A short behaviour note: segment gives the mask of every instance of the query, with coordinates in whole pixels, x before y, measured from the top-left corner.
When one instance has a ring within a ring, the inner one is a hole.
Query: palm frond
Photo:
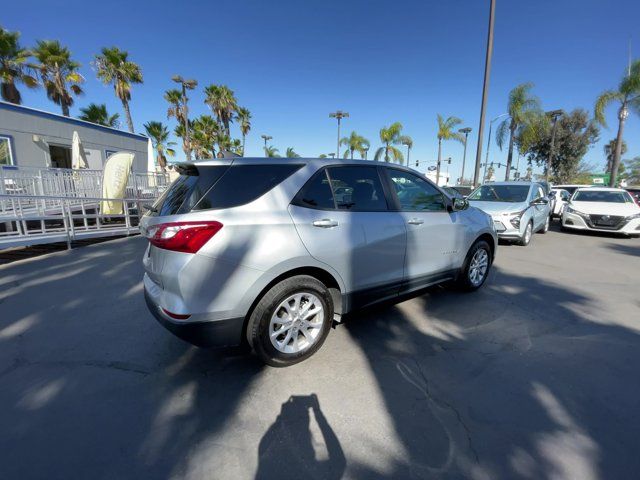
[[[594,118],[598,123],[606,128],[607,126],[606,120],[604,114],[606,107],[616,100],[620,100],[620,93],[612,90],[609,90],[602,93],[596,100],[594,108]]]
[[[511,120],[507,118],[501,122],[496,130],[495,137],[497,144],[501,151],[509,135],[510,131],[510,126]]]
[[[384,156],[385,151],[385,147],[381,147],[377,149],[374,156],[374,160],[377,161],[381,161],[381,157],[382,159]]]

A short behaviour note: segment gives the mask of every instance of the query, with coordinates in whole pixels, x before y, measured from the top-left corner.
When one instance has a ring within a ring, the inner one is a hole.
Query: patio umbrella
[[[81,141],[78,133],[74,130],[72,141],[72,169],[80,169],[89,167],[85,152]]]
[[[147,164],[147,171],[150,172],[156,172],[156,167],[154,155],[154,150],[153,145],[151,139],[148,139],[148,147],[147,158],[148,156]]]

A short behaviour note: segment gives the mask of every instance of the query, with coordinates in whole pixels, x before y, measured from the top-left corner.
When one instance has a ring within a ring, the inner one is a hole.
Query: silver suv
[[[355,309],[417,293],[429,286],[450,280],[467,290],[475,290],[485,282],[495,254],[497,239],[490,216],[468,205],[466,199],[452,199],[412,169],[369,161],[339,161],[328,159],[295,159],[235,158],[180,165],[180,176],[144,216],[139,227],[150,243],[144,257],[144,288],[148,307],[161,324],[181,338],[200,346],[228,346],[247,342],[267,365],[284,366],[306,359],[320,348],[334,322]]]
[[[549,230],[552,211],[548,197],[542,185],[535,182],[510,181],[512,182],[495,182],[482,185],[467,197],[471,205],[480,209],[492,216],[497,233],[500,238],[517,241],[521,246],[528,246],[535,231],[545,233]]]

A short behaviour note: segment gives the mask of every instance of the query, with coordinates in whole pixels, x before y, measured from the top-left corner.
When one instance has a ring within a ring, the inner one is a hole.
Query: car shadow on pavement
[[[467,478],[488,479],[541,478],[630,478],[640,469],[636,433],[640,428],[637,404],[640,393],[636,366],[640,364],[640,332],[614,324],[597,300],[570,288],[533,277],[515,275],[495,268],[485,288],[469,295],[441,287],[432,288],[419,299],[394,306],[371,310],[348,319],[344,325],[367,357],[395,429],[407,455],[397,460],[391,472],[380,473],[366,465],[349,465],[358,478]]]
[[[624,245],[613,243],[607,245],[607,248],[625,254],[633,256],[640,257],[640,242],[635,241],[637,242],[633,245]]]

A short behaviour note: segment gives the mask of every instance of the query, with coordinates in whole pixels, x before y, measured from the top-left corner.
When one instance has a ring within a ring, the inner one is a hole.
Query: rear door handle
[[[313,222],[313,225],[317,227],[324,228],[330,228],[338,226],[339,224],[338,222],[330,219],[323,219],[321,220],[317,220]]]
[[[421,219],[417,218],[413,218],[407,221],[409,222],[406,223],[413,225],[420,225],[424,223],[425,222]]]

